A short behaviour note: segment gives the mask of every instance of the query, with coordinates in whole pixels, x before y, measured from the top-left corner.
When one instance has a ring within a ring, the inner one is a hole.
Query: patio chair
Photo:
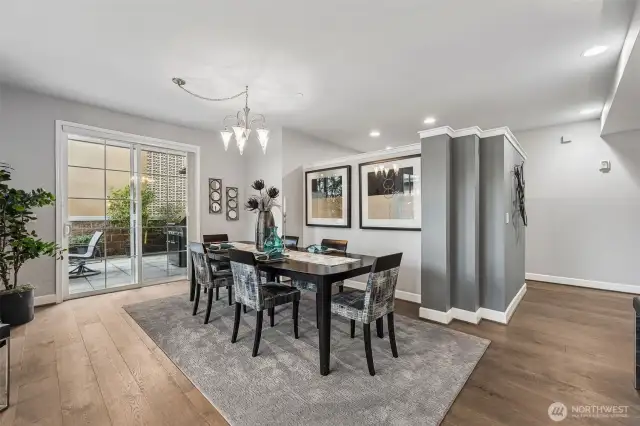
[[[75,278],[93,276],[101,273],[101,271],[92,269],[86,266],[87,261],[101,256],[101,251],[98,245],[98,243],[104,234],[104,231],[95,231],[89,243],[87,244],[83,244],[73,245],[69,247],[68,259],[71,264],[76,265],[73,269],[69,271],[69,278]]]

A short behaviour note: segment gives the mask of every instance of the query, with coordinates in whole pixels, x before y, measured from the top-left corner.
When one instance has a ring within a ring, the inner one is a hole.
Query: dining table
[[[328,375],[330,371],[331,313],[331,299],[335,283],[369,273],[376,259],[374,256],[332,251],[321,253],[311,253],[302,248],[296,249],[286,248],[284,260],[259,262],[257,267],[267,275],[267,280],[271,282],[275,281],[277,276],[316,283],[318,296],[317,307],[319,311],[319,331],[318,336],[319,364],[320,374],[324,376]],[[229,262],[228,249],[220,249],[216,250],[208,249],[208,257],[215,262]],[[243,241],[229,243],[235,249],[252,252],[259,255],[254,243]],[[195,294],[195,282],[192,276],[191,283],[191,299]]]

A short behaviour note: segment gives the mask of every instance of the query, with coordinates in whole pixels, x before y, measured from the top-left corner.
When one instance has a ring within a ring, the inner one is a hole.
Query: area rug
[[[376,375],[372,377],[368,374],[361,326],[357,326],[354,340],[349,337],[349,322],[335,315],[332,319],[331,374],[324,377],[319,374],[318,353],[318,334],[315,324],[315,299],[305,296],[300,305],[300,339],[294,339],[291,306],[276,307],[276,324],[271,328],[266,314],[259,354],[256,358],[251,358],[256,312],[243,313],[237,343],[231,344],[234,310],[226,304],[226,294],[221,294],[220,300],[214,303],[209,324],[203,325],[204,311],[192,316],[192,306],[186,295],[153,300],[124,307],[128,313],[220,412],[231,425],[361,425],[365,424],[436,425],[440,423],[488,346],[490,341],[429,323],[410,319],[396,314],[396,336],[399,358],[392,358],[385,320],[385,335],[383,339],[377,337],[372,326],[372,346]]]

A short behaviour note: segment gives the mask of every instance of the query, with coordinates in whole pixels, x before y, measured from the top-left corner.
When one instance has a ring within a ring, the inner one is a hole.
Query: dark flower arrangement
[[[264,180],[260,179],[254,181],[251,186],[254,190],[259,191],[259,195],[250,196],[245,205],[246,209],[250,211],[270,211],[275,206],[279,207],[276,201],[280,193],[279,189],[273,186],[272,186],[265,190],[266,186]]]

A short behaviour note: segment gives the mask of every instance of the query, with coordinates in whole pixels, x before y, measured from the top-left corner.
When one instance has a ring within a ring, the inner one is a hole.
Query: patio
[[[102,273],[85,277],[69,278],[69,294],[75,294],[134,284],[131,267],[131,259],[127,257],[118,257],[100,261],[88,262],[87,267]],[[169,262],[167,254],[156,254],[143,256],[142,263],[142,282],[151,282],[161,280],[162,278],[173,277],[186,276],[187,272],[185,267],[179,267],[174,265]]]

